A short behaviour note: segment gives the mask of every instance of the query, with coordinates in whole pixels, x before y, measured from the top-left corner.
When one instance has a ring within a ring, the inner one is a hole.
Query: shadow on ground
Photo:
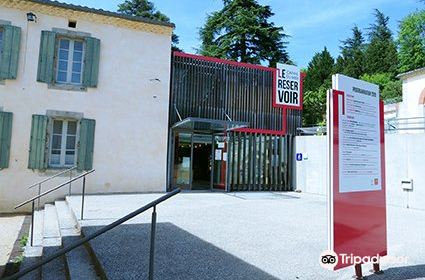
[[[155,259],[155,279],[168,280],[187,279],[278,279],[273,276],[246,262],[178,227],[171,223],[157,223]],[[117,279],[148,279],[150,232],[150,224],[130,224],[128,225],[121,225],[110,231],[92,240],[90,244],[105,272],[107,277],[112,280]],[[85,227],[82,230],[84,235],[91,234],[102,227]]]
[[[412,265],[414,266],[394,267],[386,269],[385,269],[383,274],[374,274],[367,276],[367,280],[395,280],[418,279],[424,279],[425,277],[425,265]]]

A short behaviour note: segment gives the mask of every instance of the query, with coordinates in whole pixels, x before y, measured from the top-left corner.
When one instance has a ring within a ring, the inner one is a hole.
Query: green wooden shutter
[[[1,55],[0,66],[0,79],[16,79],[19,59],[20,42],[21,32],[21,28],[19,27],[8,25],[2,25],[3,33],[3,46]]]
[[[86,45],[85,48],[84,69],[83,76],[83,85],[87,87],[97,87],[98,81],[99,64],[100,52],[100,40],[96,38],[90,37],[86,37],[85,40]]]
[[[95,120],[91,119],[82,119],[80,123],[79,142],[78,146],[77,169],[80,170],[87,170],[92,169],[93,163],[94,142],[95,130]]]
[[[55,45],[56,47],[56,36],[55,32],[47,31],[42,31],[40,44],[39,57],[37,77],[37,81],[46,83],[51,84],[54,82],[55,73],[54,72],[55,67],[54,66],[55,56],[56,50]]]
[[[47,148],[47,135],[48,117],[44,115],[32,115],[32,123],[30,143],[29,157],[28,168],[33,169],[47,169],[47,158],[46,154]]]
[[[10,148],[11,141],[12,125],[12,113],[8,112],[0,112],[0,169],[6,168],[9,166]]]

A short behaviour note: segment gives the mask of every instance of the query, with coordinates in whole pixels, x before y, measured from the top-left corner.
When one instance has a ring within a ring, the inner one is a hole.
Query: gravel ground
[[[205,242],[208,252],[201,257],[210,256],[210,262],[217,262],[216,254],[227,254],[232,257],[231,261],[238,265],[238,270],[243,262],[251,269],[256,268],[256,273],[272,276],[281,279],[351,279],[354,272],[352,267],[333,272],[323,269],[319,264],[319,255],[327,246],[326,200],[323,196],[300,193],[265,193],[181,193],[157,207],[158,223],[169,223],[170,233],[183,231],[189,234],[186,246],[199,246],[195,250],[199,250],[200,241]],[[425,279],[425,211],[388,206],[388,253],[392,256],[407,256],[407,263],[382,265],[384,275],[370,275],[370,265],[363,265],[364,275],[369,275],[368,279]],[[120,217],[160,196],[160,194],[138,194],[136,195],[94,195],[86,197],[85,212],[85,219],[81,224],[87,227],[107,224]],[[73,196],[67,198],[78,218],[81,204],[81,196]],[[129,223],[148,223],[150,219],[150,211],[133,219]],[[190,268],[190,260],[185,259],[185,265]],[[137,234],[137,231],[125,230],[130,234]],[[193,262],[192,266],[199,266],[198,262]],[[228,265],[225,269],[232,270],[232,266]],[[179,256],[169,255],[172,259]],[[120,241],[114,241],[111,246]]]

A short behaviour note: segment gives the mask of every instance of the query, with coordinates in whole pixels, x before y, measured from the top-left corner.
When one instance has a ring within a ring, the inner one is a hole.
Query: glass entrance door
[[[174,154],[173,175],[172,186],[187,190],[225,190],[226,182],[227,150],[226,138],[221,135],[205,134],[186,132],[175,131],[174,136]]]
[[[190,179],[191,175],[192,149],[192,134],[188,133],[181,133],[179,132],[175,134],[174,160],[173,177],[173,185],[184,190],[190,190],[191,181]]]
[[[225,190],[226,176],[227,153],[226,141],[225,136],[215,135],[213,136],[214,150],[213,152],[214,154],[213,175],[212,182],[213,189],[220,190]]]
[[[212,136],[208,134],[193,134],[192,147],[192,183],[191,190],[211,190],[211,174],[212,168],[211,164],[212,152]]]

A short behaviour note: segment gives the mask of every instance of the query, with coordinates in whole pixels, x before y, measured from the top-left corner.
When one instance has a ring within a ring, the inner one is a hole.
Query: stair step
[[[55,204],[56,210],[59,220],[59,224],[60,232],[62,237],[67,236],[79,236],[80,234],[80,229],[79,229],[77,221],[74,216],[66,201],[56,201]]]
[[[65,280],[67,279],[66,274],[66,270],[64,258],[63,256],[57,258],[42,266],[42,279],[45,280]],[[42,258],[44,259],[60,250],[62,248],[54,246],[56,247],[44,247],[43,250],[43,254]]]
[[[95,268],[93,264],[90,256],[84,245],[81,245],[66,254],[66,258],[70,279],[75,280],[84,280],[101,279],[97,274]],[[63,246],[66,247],[82,238],[79,236],[67,236],[63,238]]]
[[[51,204],[47,204],[45,205],[44,214],[44,219],[43,246],[61,246],[61,236],[59,226],[59,222],[58,217],[55,206]]]
[[[44,221],[44,210],[34,211],[34,222],[35,226],[32,224],[30,225],[28,242],[27,247],[31,247],[30,240],[31,240],[31,230],[33,226],[34,228],[34,232],[33,245],[32,247],[40,247],[40,249],[43,245],[43,241]],[[33,256],[35,255],[31,252],[32,250],[39,251],[37,248],[28,248],[28,252],[27,256]],[[41,251],[40,250],[40,254],[39,257],[41,255]]]
[[[38,262],[41,260],[41,257],[25,257],[20,266],[19,270],[21,271]],[[19,278],[21,280],[41,280],[41,268],[39,268]]]

